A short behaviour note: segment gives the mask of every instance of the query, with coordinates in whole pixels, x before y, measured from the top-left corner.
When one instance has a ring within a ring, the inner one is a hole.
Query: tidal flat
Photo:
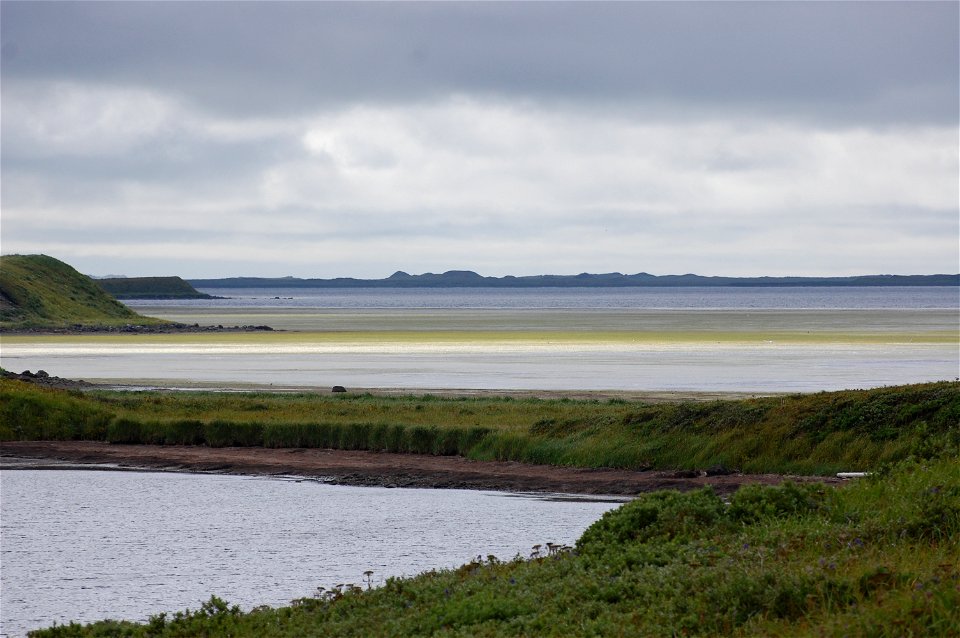
[[[765,312],[648,312],[636,313],[598,312],[468,312],[442,310],[429,313],[382,311],[306,314],[292,312],[276,324],[310,329],[255,333],[132,335],[4,335],[0,360],[4,368],[17,371],[43,369],[55,375],[103,383],[130,383],[181,387],[197,384],[323,388],[335,385],[364,388],[427,390],[491,390],[705,392],[780,392],[830,390],[923,382],[956,377],[960,336],[957,314],[945,310]],[[266,321],[268,317],[227,315],[206,315],[211,325]]]
[[[951,336],[956,340],[960,322],[956,308],[781,309],[777,308],[716,309],[712,308],[597,308],[575,309],[529,308],[510,309],[484,308],[343,308],[297,307],[269,308],[137,305],[136,309],[144,315],[188,324],[213,325],[269,325],[277,330],[304,332],[415,332],[432,333],[455,332],[484,334],[493,332],[548,333],[642,333],[652,335],[692,335],[752,333],[862,335],[884,334],[923,335],[933,338]]]

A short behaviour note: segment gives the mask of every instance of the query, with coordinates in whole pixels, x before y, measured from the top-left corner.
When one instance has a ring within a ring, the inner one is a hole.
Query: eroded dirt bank
[[[5,468],[18,467],[17,459],[47,459],[83,464],[114,464],[122,467],[253,475],[294,475],[319,478],[334,484],[369,486],[475,489],[523,492],[552,492],[578,494],[632,495],[662,489],[689,490],[710,484],[720,494],[733,492],[742,485],[754,483],[775,484],[788,478],[801,481],[818,480],[829,483],[838,482],[833,478],[787,477],[775,474],[691,476],[678,472],[567,468],[511,462],[481,462],[461,458],[321,449],[215,448],[194,446],[115,445],[98,442],[74,441],[56,442],[3,442],[0,446]]]

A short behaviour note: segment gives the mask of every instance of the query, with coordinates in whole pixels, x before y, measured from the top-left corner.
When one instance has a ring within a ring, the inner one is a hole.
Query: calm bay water
[[[213,288],[200,291],[225,299],[203,300],[134,300],[125,302],[134,307],[147,306],[221,308],[313,308],[394,309],[403,308],[466,309],[833,309],[932,308],[957,309],[960,305],[960,287],[752,287],[746,288],[674,287],[652,288],[628,287],[624,288],[534,288],[530,289],[452,288],[383,289],[361,288],[329,289],[305,288]]]
[[[214,475],[76,470],[4,470],[0,476],[2,491],[2,631],[6,636],[22,636],[30,629],[73,620],[89,622],[106,618],[145,620],[150,614],[193,608],[214,594],[246,609],[262,604],[278,606],[340,583],[362,584],[364,570],[373,570],[374,585],[386,578],[461,565],[480,555],[510,559],[518,553],[526,556],[534,544],[552,542],[571,545],[587,527],[618,502],[552,500],[499,493],[457,490],[362,488],[325,485],[318,482]]]
[[[210,289],[231,299],[129,302],[144,314],[199,325],[268,325],[285,330],[333,335],[321,343],[307,336],[264,335],[258,342],[219,334],[168,342],[140,336],[106,343],[85,337],[5,342],[0,361],[7,370],[42,369],[60,376],[110,382],[133,380],[150,385],[252,384],[328,388],[334,384],[358,388],[683,391],[737,391],[760,392],[834,390],[952,379],[960,374],[960,289],[947,287],[831,288],[422,289]],[[585,336],[607,334],[606,340],[584,343],[538,338],[546,333],[564,333]],[[531,336],[531,342],[497,340],[495,335],[512,331]],[[429,335],[444,332],[461,334],[446,342]],[[421,335],[415,343],[402,335]]]

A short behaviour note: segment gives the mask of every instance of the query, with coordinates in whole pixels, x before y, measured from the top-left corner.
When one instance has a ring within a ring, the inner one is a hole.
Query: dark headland
[[[118,300],[129,299],[213,299],[211,295],[199,292],[195,288],[178,276],[169,276],[165,277],[121,277],[96,279],[95,282],[105,291]]]
[[[266,326],[236,326],[232,327],[189,325],[141,315],[119,301],[94,280],[61,261],[47,255],[5,255],[0,258],[0,333],[127,333],[131,334],[222,331],[241,332],[271,330]],[[183,290],[176,282],[180,278],[153,278],[145,284],[156,289],[159,284]],[[143,280],[134,280],[134,287],[144,288]]]

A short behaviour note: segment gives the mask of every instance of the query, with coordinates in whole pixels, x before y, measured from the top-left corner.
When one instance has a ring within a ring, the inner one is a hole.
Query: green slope
[[[113,326],[130,324],[153,325],[167,322],[141,316],[119,302],[104,291],[90,278],[80,273],[66,263],[45,255],[7,255],[0,257],[0,328],[11,329],[68,327],[79,324],[85,326]]]

